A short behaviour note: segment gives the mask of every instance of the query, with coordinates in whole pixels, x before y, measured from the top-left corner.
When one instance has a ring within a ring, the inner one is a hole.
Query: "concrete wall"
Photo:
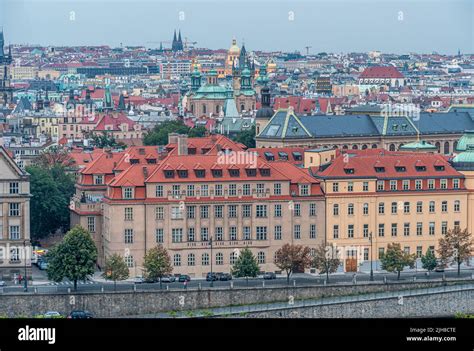
[[[227,290],[214,288],[216,289],[177,291],[161,291],[101,293],[51,294],[29,295],[25,294],[9,295],[0,295],[0,316],[32,316],[49,311],[56,311],[66,314],[73,310],[85,309],[90,311],[97,317],[113,317],[148,314],[170,311],[201,309],[225,306],[259,304],[280,301],[288,301],[289,297],[293,296],[295,300],[378,292],[425,288],[444,285],[441,281],[436,282],[403,283],[352,285],[289,287],[255,288],[243,288]]]

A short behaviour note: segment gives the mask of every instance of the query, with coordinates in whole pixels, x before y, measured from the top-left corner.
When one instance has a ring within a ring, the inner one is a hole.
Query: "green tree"
[[[117,147],[121,147],[126,145],[121,142],[117,142],[115,138],[107,133],[106,132],[102,132],[102,133],[98,135],[96,134],[92,135],[92,137],[94,144],[97,148],[105,148],[110,147],[108,148]]]
[[[287,277],[287,282],[289,285],[290,274],[296,271],[303,271],[310,266],[312,260],[310,254],[310,248],[300,245],[285,244],[275,253],[275,257],[274,261],[275,265],[286,273]]]
[[[190,128],[185,125],[181,120],[176,120],[174,121],[166,121],[162,123],[155,126],[150,132],[146,134],[143,140],[144,145],[149,145],[147,146],[156,145],[168,145],[168,133],[188,134]]]
[[[393,244],[388,244],[386,253],[383,254],[380,259],[382,269],[391,272],[397,272],[397,278],[399,281],[401,271],[403,271],[404,267],[408,266],[413,269],[415,262],[416,258],[415,256],[404,252],[401,248],[399,243],[391,243]]]
[[[338,253],[337,248],[333,246],[328,246],[321,244],[316,250],[314,258],[312,263],[315,268],[319,270],[320,273],[326,274],[326,281],[329,282],[329,273],[335,273],[339,267],[341,263]]]
[[[170,257],[166,249],[161,245],[159,245],[149,250],[145,255],[143,267],[144,265],[146,277],[155,281],[155,280],[159,279],[160,283],[160,289],[162,285],[161,279],[164,275],[171,274],[173,270]]]
[[[67,149],[56,146],[52,146],[41,152],[41,153],[35,160],[34,164],[42,168],[50,168],[59,165],[66,167],[72,166],[74,162],[69,153]]]
[[[114,254],[106,259],[104,272],[102,276],[107,280],[112,280],[114,283],[114,290],[116,290],[116,282],[124,280],[129,277],[129,270],[122,256],[118,254]]]
[[[189,137],[204,137],[207,133],[207,129],[203,126],[197,126],[199,127],[194,127],[189,129],[188,133],[187,133]]]
[[[244,248],[239,254],[239,255],[231,270],[232,275],[236,277],[245,277],[248,286],[248,278],[257,276],[260,270],[257,260],[249,248]]]
[[[31,230],[31,236],[33,240],[37,240],[57,231],[58,230],[67,231],[69,228],[69,203],[70,199],[74,193],[74,181],[73,176],[66,173],[63,165],[57,165],[47,168],[40,166],[30,166],[25,169],[30,175],[30,191],[32,196],[30,206]]]
[[[237,142],[238,142],[247,146],[247,148],[255,148],[256,146],[255,138],[256,134],[256,130],[255,126],[252,126],[251,129],[241,132],[240,133],[235,135],[232,139]]]
[[[47,254],[48,264],[47,274],[49,279],[54,281],[59,282],[66,278],[74,282],[74,290],[77,290],[77,280],[85,280],[87,276],[94,273],[97,257],[97,250],[94,242],[89,232],[80,226],[74,226],[65,236],[62,241],[58,244]]]
[[[468,263],[474,249],[474,244],[472,238],[472,234],[468,232],[467,228],[462,231],[458,226],[453,229],[450,229],[443,237],[439,239],[438,252],[441,263],[445,268],[449,264],[456,263],[458,276],[460,275],[460,265],[464,262]]]
[[[431,271],[432,271],[436,268],[437,264],[437,260],[435,255],[433,251],[429,249],[425,252],[427,253],[421,257],[422,267],[430,272]]]

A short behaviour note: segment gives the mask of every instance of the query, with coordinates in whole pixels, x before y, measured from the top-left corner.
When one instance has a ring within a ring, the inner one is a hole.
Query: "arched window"
[[[258,252],[257,256],[257,260],[258,264],[264,264],[265,262],[265,253],[261,251],[262,252]]]
[[[218,114],[220,111],[220,106],[218,105],[216,105],[216,113]]]
[[[363,206],[363,213],[364,215],[368,215],[369,210],[369,206],[368,203],[364,203]]]
[[[362,150],[364,150],[368,148],[369,147],[365,144],[362,145]]]
[[[206,106],[204,103],[202,106],[202,113],[205,114],[207,113]]]
[[[352,149],[357,150],[358,149],[358,145],[354,145],[353,144]]]
[[[244,104],[241,104],[241,113],[244,109],[245,111],[245,107]]]
[[[348,149],[348,145],[343,145],[342,149]]]
[[[191,104],[191,112],[194,113],[194,104]]]
[[[447,155],[450,153],[450,147],[449,142],[446,141],[444,144],[444,154]]]
[[[333,148],[334,149],[338,149],[338,145],[334,145]]]
[[[435,145],[437,149],[437,152],[440,153],[440,142],[436,142]]]
[[[377,147],[377,144],[372,144],[371,148],[374,149],[378,148]]]
[[[188,266],[195,266],[195,254],[191,253],[189,254],[188,255]]]
[[[390,144],[389,147],[389,151],[395,151],[396,149],[395,144]]]
[[[453,145],[453,152],[456,151],[458,144],[458,143],[456,140]]]

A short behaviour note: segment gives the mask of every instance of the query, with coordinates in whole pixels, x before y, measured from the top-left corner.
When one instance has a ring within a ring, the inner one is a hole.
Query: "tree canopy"
[[[400,243],[391,243],[393,244],[388,244],[386,253],[381,256],[382,269],[391,272],[397,272],[397,279],[400,279],[400,274],[406,266],[413,268],[415,263],[416,258],[415,255],[409,254],[404,252],[401,248]]]
[[[186,134],[190,137],[201,137],[205,136],[207,132],[206,128],[202,126],[191,128],[187,126],[180,120],[176,120],[172,121],[166,121],[160,124],[155,126],[150,132],[146,134],[143,140],[144,145],[152,146],[153,145],[164,145],[168,144],[168,134],[171,133]]]
[[[249,148],[255,148],[256,146],[255,135],[256,137],[256,131],[255,126],[252,126],[252,128],[248,130],[239,133],[235,135],[232,139],[237,142],[241,143],[245,145]]]
[[[460,275],[460,265],[464,262],[468,263],[474,249],[474,244],[472,238],[472,234],[467,229],[461,230],[458,226],[453,229],[451,229],[439,240],[438,251],[437,249],[439,255],[441,264],[445,267],[449,264],[456,263],[457,267],[458,275]]]
[[[277,267],[286,272],[287,276],[287,281],[289,284],[289,279],[292,272],[297,271],[303,271],[311,265],[312,259],[310,255],[310,248],[300,245],[284,244],[275,254],[275,258],[274,262]]]
[[[36,166],[27,167],[26,170],[30,175],[30,191],[32,196],[30,206],[31,230],[31,236],[33,240],[45,237],[59,230],[66,231],[69,229],[69,205],[70,199],[74,193],[74,181],[73,176],[66,173],[64,166],[56,164],[50,167]]]
[[[77,290],[77,281],[84,280],[90,275],[94,273],[97,259],[97,249],[93,240],[89,232],[80,226],[74,226],[65,236],[62,241],[50,250],[47,255],[48,265],[47,271],[48,279],[59,282],[66,278],[74,282],[74,289]]]
[[[336,272],[341,263],[336,247],[332,246],[327,246],[322,243],[316,250],[314,258],[312,263],[315,268],[319,270],[320,273],[326,274],[326,280],[329,281],[329,274]]]
[[[233,266],[231,272],[235,277],[244,277],[248,280],[249,277],[256,277],[260,270],[257,260],[249,248],[245,248],[239,253],[238,257]]]
[[[121,281],[127,279],[129,276],[129,270],[122,256],[118,254],[113,254],[106,259],[103,276],[106,280],[110,280],[114,282],[114,288],[117,281]]]
[[[159,279],[161,286],[161,279],[164,275],[171,274],[173,270],[170,257],[166,249],[161,245],[155,247],[148,250],[144,257],[144,261],[143,265],[145,269],[145,273],[147,278],[155,281]]]
[[[436,268],[437,264],[437,260],[435,255],[433,251],[429,249],[425,252],[427,253],[421,257],[422,267],[427,270],[430,271],[434,270]]]

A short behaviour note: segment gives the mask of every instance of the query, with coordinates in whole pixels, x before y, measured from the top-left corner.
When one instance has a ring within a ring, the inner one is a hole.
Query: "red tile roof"
[[[404,78],[403,74],[398,71],[394,66],[371,66],[373,67],[368,67],[360,74],[359,78]]]
[[[106,114],[101,117],[100,121],[94,130],[97,131],[121,131],[120,126],[127,123],[129,131],[133,131],[133,128],[136,123],[130,119],[123,113],[114,113],[112,114]],[[107,129],[108,125],[112,127],[112,129]]]
[[[463,178],[463,175],[457,171],[447,162],[446,158],[438,154],[389,152],[378,149],[378,155],[374,149],[355,152],[350,152],[348,160],[342,153],[334,160],[332,164],[322,171],[317,172],[317,177],[328,178],[353,178],[366,177],[382,179],[392,178],[422,178],[445,177],[456,177]],[[395,167],[401,165],[406,166],[406,172],[397,172]],[[426,171],[420,171],[416,170],[416,166],[426,166]],[[445,170],[435,170],[435,165],[443,165]],[[374,167],[383,167],[385,172],[376,172]],[[353,169],[352,173],[346,173],[344,169]]]

